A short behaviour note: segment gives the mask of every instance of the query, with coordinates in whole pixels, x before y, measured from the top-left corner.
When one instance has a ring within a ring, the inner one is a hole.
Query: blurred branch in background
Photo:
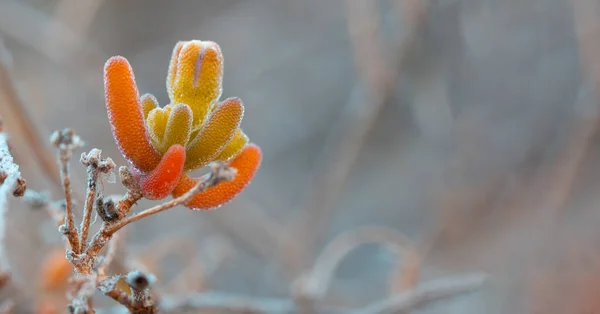
[[[50,55],[56,56],[59,63],[63,63],[72,58],[75,53],[80,51],[82,45],[87,45],[89,41],[87,35],[89,28],[98,9],[104,0],[60,0],[55,6],[53,23],[50,24],[50,28],[46,29],[47,33],[44,37],[46,41],[42,45],[44,51],[48,51]],[[55,40],[64,34],[65,29],[71,30],[72,34],[62,40]]]
[[[55,19],[39,11],[25,2],[12,0],[0,1],[0,31],[12,38],[30,47],[66,69],[80,82],[84,82],[89,92],[97,91],[96,86],[100,85],[102,81],[95,67],[89,67],[90,63],[99,65],[103,64],[108,57],[99,46],[86,37],[86,32],[94,13],[101,1],[87,0],[80,3],[89,2],[88,6],[81,4],[78,8],[84,9],[80,18],[73,18],[81,11],[67,11],[59,7],[57,12],[63,17],[74,20],[73,25],[66,25],[60,20]],[[79,26],[82,30],[75,31],[69,26]]]
[[[34,157],[41,167],[45,176],[58,188],[61,184],[58,174],[58,168],[46,147],[33,121],[27,112],[23,99],[20,95],[15,82],[11,73],[11,62],[12,58],[10,52],[6,49],[0,37],[0,110],[5,117],[5,122],[13,131],[14,136],[19,140],[24,140],[34,152]]]
[[[413,49],[426,19],[426,0],[402,0],[393,2],[402,2],[403,6],[398,12],[407,16],[406,35],[397,46],[388,47],[381,31],[380,9],[375,1],[346,0],[348,29],[355,53],[355,63],[361,80],[355,85],[349,100],[328,134],[320,156],[316,179],[307,197],[308,201],[299,217],[292,221],[292,225],[282,244],[284,262],[293,273],[297,273],[306,267],[314,257],[317,242],[323,235],[334,213],[335,208],[352,170],[369,134],[378,120],[383,107],[392,100],[403,68],[409,55]],[[300,244],[296,239],[304,239]]]

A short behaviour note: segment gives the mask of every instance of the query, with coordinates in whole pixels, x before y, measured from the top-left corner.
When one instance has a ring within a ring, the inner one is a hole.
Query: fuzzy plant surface
[[[239,98],[228,98],[221,101],[223,69],[223,56],[219,44],[209,41],[190,40],[178,42],[173,50],[166,81],[170,103],[161,108],[153,95],[147,94],[140,96],[132,68],[126,58],[117,55],[106,62],[104,71],[106,108],[114,139],[121,153],[127,161],[145,198],[155,200],[170,196],[179,197],[194,187],[201,178],[195,178],[189,175],[191,171],[202,168],[215,161],[227,162],[229,166],[237,170],[234,180],[213,186],[198,194],[185,204],[189,209],[202,210],[217,208],[231,200],[243,190],[253,178],[261,163],[262,153],[258,146],[251,143],[240,127],[245,107]]]

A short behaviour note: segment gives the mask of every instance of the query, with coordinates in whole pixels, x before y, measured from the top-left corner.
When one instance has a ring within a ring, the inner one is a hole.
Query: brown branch
[[[139,271],[131,271],[126,277],[126,283],[130,286],[132,295],[131,296],[131,304],[129,309],[132,314],[154,314],[159,312],[156,302],[152,299],[149,289],[154,282],[155,278],[152,276]]]
[[[132,305],[131,300],[129,296],[126,292],[116,288],[105,293],[105,295],[111,298],[122,305],[128,308],[128,309],[132,307]]]
[[[80,245],[79,252],[85,251],[87,243],[87,239],[91,222],[91,217],[94,205],[97,199],[101,198],[102,189],[98,189],[98,185],[100,174],[108,174],[112,172],[115,167],[115,164],[110,157],[105,159],[101,157],[101,150],[97,149],[92,149],[87,155],[83,153],[80,160],[83,165],[87,167],[88,181],[86,193],[86,199],[84,207],[84,214],[82,222],[81,221],[79,243]]]
[[[228,181],[232,180],[235,174],[235,170],[221,163],[213,163],[211,173],[204,177],[204,180],[200,180],[193,188],[181,196],[170,201],[153,207],[125,218],[116,221],[112,223],[105,223],[95,235],[86,251],[86,255],[90,258],[95,258],[99,252],[110,239],[114,233],[129,224],[152,215],[156,214],[187,202],[197,194],[223,181]]]
[[[71,190],[71,184],[69,170],[69,162],[71,158],[73,150],[74,150],[83,144],[82,140],[76,135],[72,129],[65,129],[61,131],[55,131],[51,136],[51,141],[58,151],[58,160],[60,167],[61,179],[65,196],[66,209],[65,214],[65,221],[60,230],[67,238],[74,253],[79,253],[79,247],[78,232],[75,226],[74,220],[73,205]]]
[[[97,266],[97,271],[99,276],[105,276],[106,271],[111,264],[114,259],[119,245],[122,240],[120,234],[114,234],[112,239],[107,246],[106,254],[105,254],[103,260],[102,258],[101,264]]]

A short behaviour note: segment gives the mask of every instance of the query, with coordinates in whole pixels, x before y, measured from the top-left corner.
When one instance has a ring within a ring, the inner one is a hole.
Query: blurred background
[[[597,207],[600,169],[597,130],[600,81],[600,1],[596,0],[263,0],[179,1],[139,0],[0,0],[0,33],[4,71],[0,81],[0,112],[10,135],[13,152],[31,189],[50,192],[54,200],[62,197],[53,152],[47,139],[54,129],[73,128],[86,142],[83,152],[95,147],[121,165],[125,164],[112,138],[104,106],[102,72],[104,62],[112,55],[124,55],[133,65],[140,93],[152,92],[164,106],[167,102],[165,80],[171,51],[178,40],[212,40],[220,44],[225,58],[224,97],[239,96],[247,106],[242,128],[264,151],[264,161],[256,178],[241,196],[215,212],[195,212],[179,207],[127,227],[122,247],[127,260],[138,260],[158,275],[157,285],[172,293],[213,290],[259,298],[289,298],[298,279],[309,270],[329,243],[342,234],[363,230],[404,235],[419,257],[412,281],[423,282],[448,275],[482,271],[491,275],[483,289],[416,309],[411,313],[600,313],[600,212]],[[407,255],[377,244],[381,239],[354,249],[340,263],[323,302],[353,309],[388,297],[406,277]],[[8,248],[18,282],[35,282],[42,259],[61,243],[47,214],[13,200],[9,214]],[[80,196],[85,192],[85,168],[73,162],[73,187]],[[124,193],[121,184],[106,184],[107,194]],[[139,209],[153,204],[144,200]]]

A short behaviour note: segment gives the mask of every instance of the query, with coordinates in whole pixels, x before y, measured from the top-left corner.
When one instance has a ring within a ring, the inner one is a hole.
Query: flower
[[[147,94],[140,97],[131,65],[124,57],[114,56],[107,61],[104,72],[106,106],[113,136],[120,151],[128,162],[146,199],[163,199],[171,193],[176,198],[191,189],[199,179],[190,177],[187,173],[206,166],[212,161],[222,161],[237,169],[237,173],[233,181],[221,183],[197,195],[186,204],[191,209],[209,209],[218,207],[229,201],[242,191],[253,178],[261,163],[262,153],[258,146],[251,143],[240,127],[245,107],[239,98],[229,98],[219,101],[222,91],[223,58],[220,48],[215,42],[194,40],[178,42],[173,51],[166,82],[170,103],[161,108],[153,95]]]

